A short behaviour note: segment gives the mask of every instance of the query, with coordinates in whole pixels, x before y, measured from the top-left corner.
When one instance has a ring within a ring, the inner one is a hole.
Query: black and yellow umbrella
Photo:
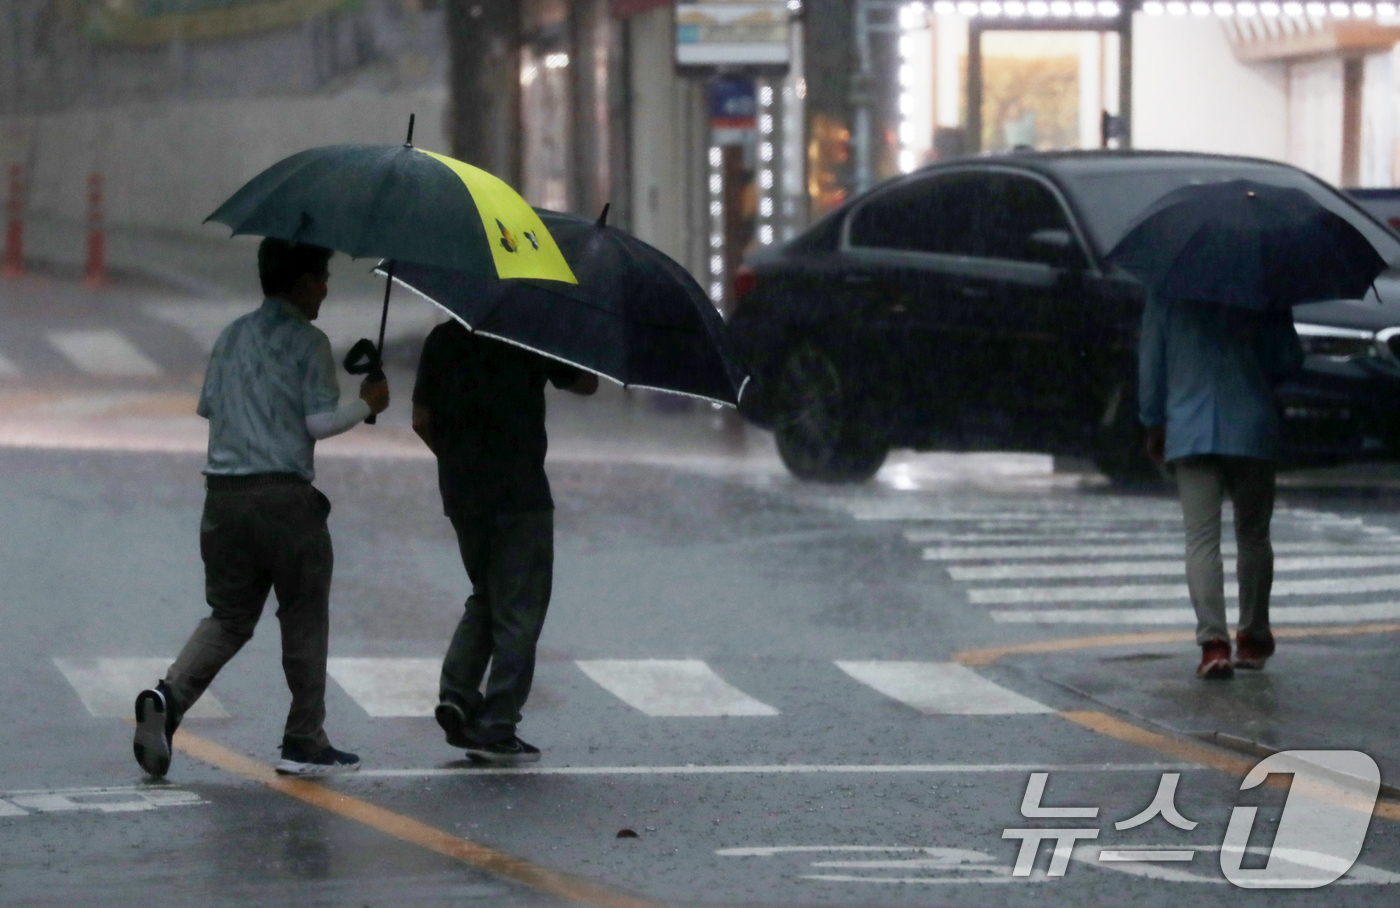
[[[505,182],[485,171],[449,157],[412,147],[412,117],[404,145],[332,145],[305,150],[275,163],[249,181],[206,219],[232,227],[234,235],[248,234],[318,245],[356,257],[384,259],[389,270],[399,261],[451,268],[494,279],[532,278],[574,284],[578,282],[538,214]],[[356,344],[359,355],[372,354],[367,372],[378,373],[391,283],[386,288],[378,345]]]
[[[253,234],[318,245],[350,255],[441,266],[498,278],[531,278],[576,283],[576,279],[542,221],[526,201],[500,179],[478,167],[406,144],[400,145],[334,145],[308,149],[277,162],[248,182],[206,219],[232,227],[234,234]]]

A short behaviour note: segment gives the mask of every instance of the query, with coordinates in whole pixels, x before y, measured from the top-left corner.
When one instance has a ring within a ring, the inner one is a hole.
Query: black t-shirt
[[[517,513],[554,508],[544,467],[546,448],[544,381],[563,389],[580,377],[582,371],[496,339],[476,336],[455,320],[438,325],[428,336],[421,355],[412,401],[431,410],[434,442],[437,450],[440,489],[446,514]]]

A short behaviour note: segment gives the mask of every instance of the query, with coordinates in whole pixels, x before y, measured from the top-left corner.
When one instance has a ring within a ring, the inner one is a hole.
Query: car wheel
[[[774,428],[778,451],[786,467],[799,479],[827,482],[858,482],[871,478],[878,470],[888,453],[888,443],[882,431],[862,418],[853,389],[827,354],[814,345],[804,344],[791,352],[785,360],[778,380],[777,411]]]
[[[1144,448],[1143,431],[1135,415],[1136,390],[1126,382],[1111,397],[1099,426],[1093,458],[1094,464],[1114,485],[1140,487],[1160,485],[1166,482],[1166,472],[1147,456]]]

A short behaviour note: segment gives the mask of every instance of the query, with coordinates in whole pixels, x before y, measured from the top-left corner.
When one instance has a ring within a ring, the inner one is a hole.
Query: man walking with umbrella
[[[161,682],[136,697],[134,752],[139,765],[154,777],[167,774],[173,735],[182,717],[252,635],[269,592],[275,589],[282,634],[283,668],[292,696],[277,771],[290,774],[315,775],[358,769],[358,757],[332,747],[324,730],[329,592],[334,558],[326,521],[331,504],[312,484],[314,442],[343,432],[387,408],[390,393],[384,380],[362,382],[359,398],[341,404],[335,363],[327,336],[312,324],[327,293],[329,249],[269,238],[258,247],[258,269],[266,299],[258,310],[234,320],[219,336],[212,353],[197,411],[209,421],[208,461],[204,469],[208,491],[199,531],[211,617],[202,620]]]
[[[1275,650],[1267,612],[1274,567],[1269,528],[1274,504],[1276,463],[1280,454],[1280,421],[1273,387],[1302,367],[1302,354],[1289,309],[1262,313],[1214,303],[1176,301],[1168,304],[1153,296],[1144,311],[1140,351],[1140,418],[1146,428],[1147,453],[1156,463],[1169,462],[1177,482],[1185,525],[1187,586],[1197,618],[1197,640],[1203,651],[1197,674],[1206,679],[1229,679],[1235,667],[1260,670]],[[1223,569],[1220,547],[1222,501],[1228,494],[1234,507],[1240,611],[1233,666],[1225,611]]]
[[[1185,525],[1188,590],[1197,616],[1197,639],[1203,650],[1197,673],[1207,679],[1231,678],[1235,668],[1261,669],[1275,650],[1267,612],[1274,568],[1270,531],[1281,430],[1275,386],[1302,368],[1303,358],[1290,307],[1317,300],[1360,299],[1387,264],[1356,224],[1334,211],[1338,201],[1308,179],[1288,187],[1245,178],[1213,181],[1191,180],[1156,201],[1106,257],[1138,278],[1148,289],[1139,349],[1140,418],[1146,429],[1146,451],[1155,462],[1171,464],[1177,480]],[[1237,542],[1240,613],[1233,664],[1225,615],[1220,540],[1221,505],[1226,494],[1232,499]]]
[[[445,513],[453,525],[472,591],[445,656],[440,678],[440,702],[434,713],[451,746],[463,748],[471,757],[498,765],[538,761],[541,752],[518,737],[515,730],[532,684],[536,646],[551,595],[553,556],[553,503],[546,474],[545,382],[584,396],[597,390],[597,376],[506,342],[475,334],[454,318],[432,330],[424,344],[413,395],[413,428],[437,457],[440,491]],[[478,690],[486,676],[485,695]]]

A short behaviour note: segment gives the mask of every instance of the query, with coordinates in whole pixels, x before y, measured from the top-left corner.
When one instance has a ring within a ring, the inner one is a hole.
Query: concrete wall
[[[707,168],[704,156],[707,139],[703,107],[703,83],[677,75],[674,58],[674,8],[665,6],[629,19],[631,121],[631,232],[677,260],[695,275],[705,275],[703,201],[699,193]]]
[[[111,223],[161,229],[196,231],[205,217],[247,180],[277,160],[311,146],[341,143],[402,143],[410,113],[417,113],[414,144],[434,151],[448,151],[443,121],[448,96],[445,88],[423,88],[399,92],[360,90],[331,95],[227,100],[223,101],[130,103],[103,109],[81,108],[30,117],[0,117],[0,165],[23,162],[29,169],[29,209],[69,221],[86,217],[86,179],[93,171],[104,175],[107,219]]]
[[[1283,64],[1244,65],[1237,60],[1218,20],[1209,18],[1137,15],[1134,20],[1133,145],[1142,149],[1184,150],[1245,155],[1280,160],[1288,159],[1288,97],[1286,71]]]
[[[1290,66],[1289,120],[1290,126],[1288,161],[1338,186],[1342,177],[1343,153],[1343,63],[1340,58],[1332,57],[1296,62]]]

